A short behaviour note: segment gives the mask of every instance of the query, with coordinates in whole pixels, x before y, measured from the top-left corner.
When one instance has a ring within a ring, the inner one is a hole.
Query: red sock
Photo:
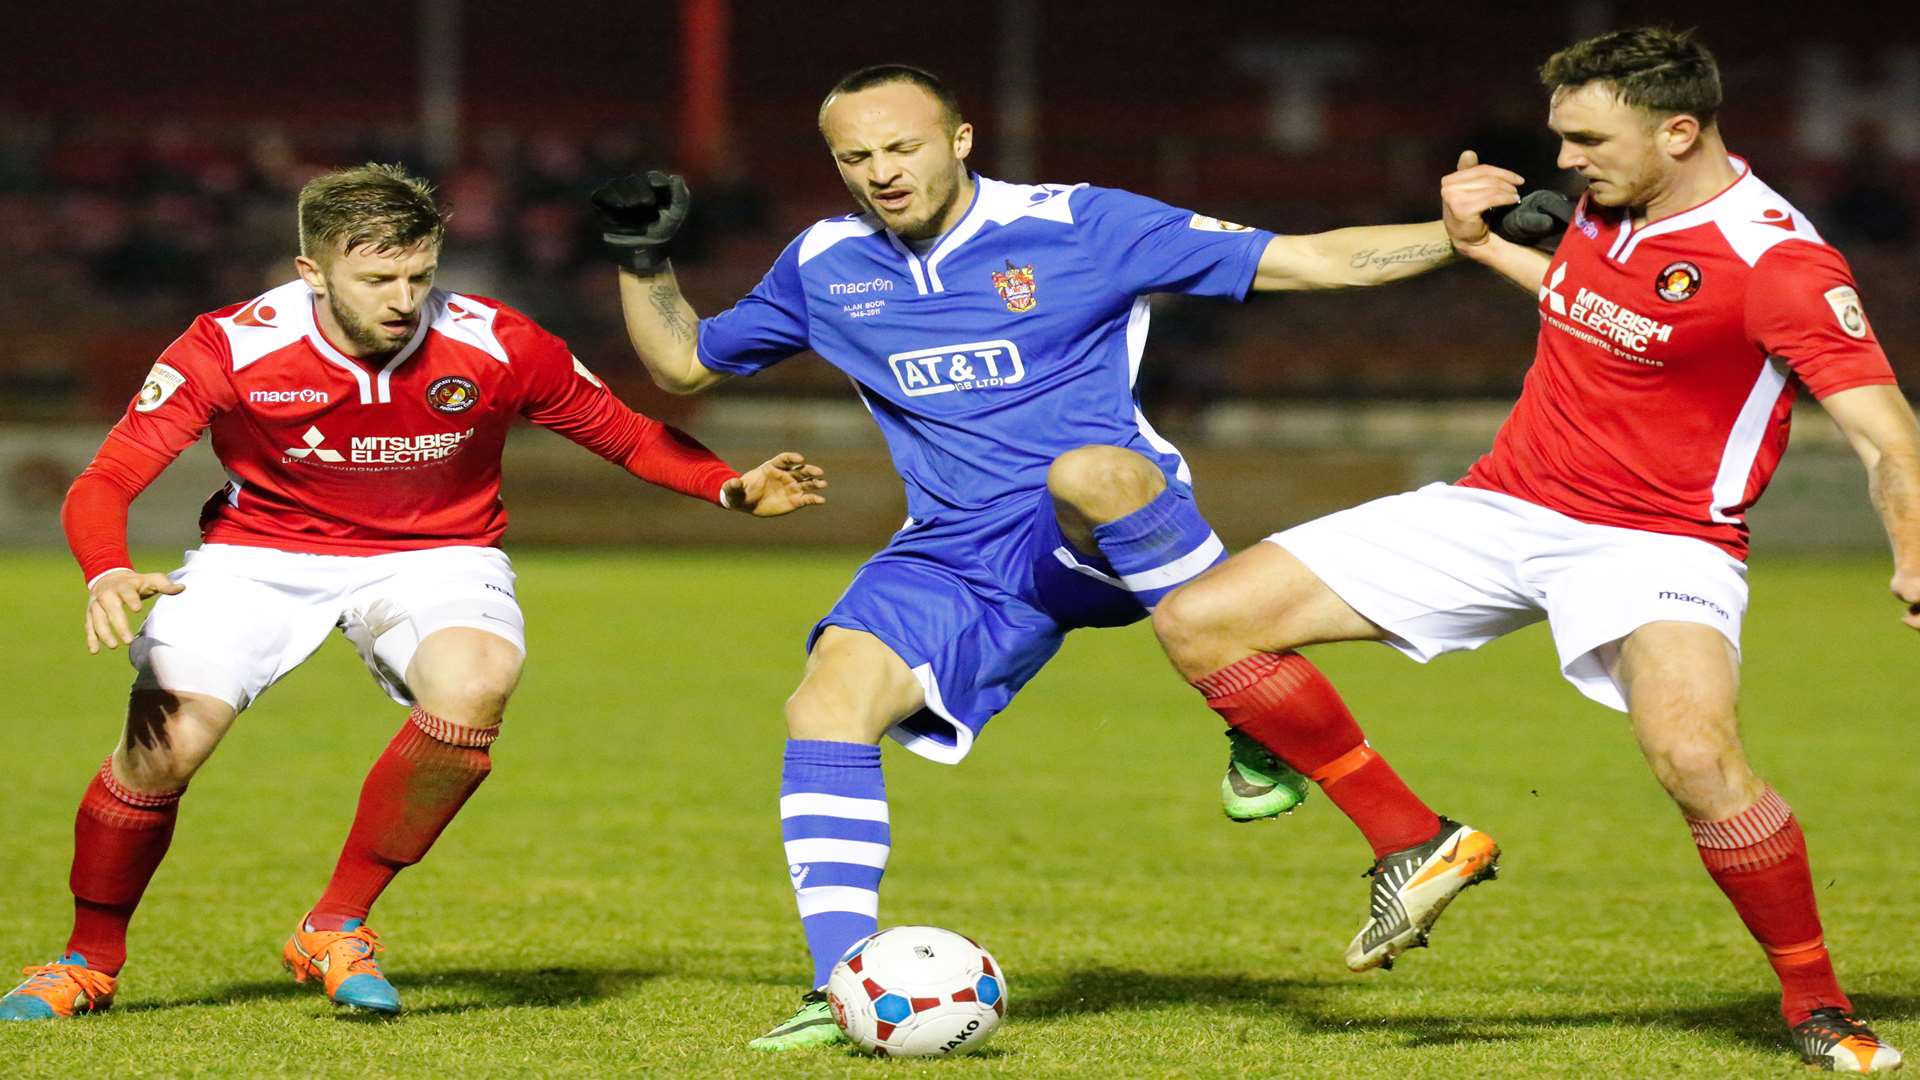
[[[1431,839],[1440,829],[1438,816],[1414,795],[1388,764],[1367,746],[1362,732],[1329,680],[1297,652],[1255,654],[1193,683],[1228,724],[1249,736],[1284,762],[1320,784],[1326,794],[1362,831],[1378,857]]]
[[[69,884],[75,899],[75,920],[66,951],[82,953],[91,969],[116,975],[126,961],[126,930],[139,901],[169,847],[183,790],[156,794],[131,791],[113,777],[110,757],[86,789],[76,818],[74,855]]]
[[[373,766],[364,783],[356,816],[334,873],[307,922],[311,929],[340,929],[348,919],[365,919],[372,905],[400,870],[419,861],[490,771],[489,745],[497,738],[499,727],[472,728],[451,724],[415,707],[406,723]]]
[[[1790,1026],[1805,1020],[1815,1008],[1836,1007],[1851,1012],[1851,1004],[1839,986],[1823,938],[1803,834],[1785,801],[1769,786],[1755,804],[1732,818],[1711,822],[1688,819],[1688,824],[1708,872],[1730,900],[1750,932],[1763,947],[1782,985],[1782,1013]]]

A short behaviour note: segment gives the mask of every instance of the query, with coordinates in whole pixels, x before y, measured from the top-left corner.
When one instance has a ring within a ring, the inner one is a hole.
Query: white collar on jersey
[[[410,338],[376,374],[369,376],[366,365],[343,354],[329,341],[318,325],[315,309],[318,299],[302,279],[298,284],[306,302],[293,304],[296,318],[302,319],[301,329],[317,353],[328,362],[349,372],[358,384],[361,404],[387,403],[391,402],[390,381],[393,372],[416,352],[424,342],[442,301],[437,289],[420,306],[416,329]]]
[[[1744,187],[1758,183],[1747,161],[1730,153],[1727,160],[1737,173],[1734,181],[1699,204],[1637,229],[1633,227],[1632,213],[1622,214],[1620,230],[1607,254],[1608,259],[1625,263],[1642,240],[1684,230],[1712,221],[1721,214],[1732,200],[1732,196]]]
[[[975,189],[972,202],[960,221],[935,241],[924,256],[917,254],[909,243],[890,230],[879,230],[906,262],[919,294],[946,292],[939,274],[940,263],[974,236],[988,223],[1005,224],[1023,217],[1039,217],[1068,224],[1072,221],[1069,199],[1061,196],[1084,185],[1015,185],[970,173]],[[861,221],[874,221],[873,215],[862,215]]]

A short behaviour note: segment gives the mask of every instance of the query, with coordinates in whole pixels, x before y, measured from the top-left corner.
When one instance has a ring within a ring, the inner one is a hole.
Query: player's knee
[[[506,706],[518,683],[524,656],[513,642],[486,632],[446,630],[428,636],[408,666],[407,682],[419,707],[448,722],[470,727],[489,727],[502,723]]]
[[[866,710],[860,703],[843,699],[808,681],[804,681],[785,702],[785,715],[789,739],[858,742],[877,742],[884,729],[872,731],[875,723],[869,721]]]
[[[1741,788],[1747,766],[1740,748],[1717,739],[1693,737],[1667,741],[1653,748],[1649,756],[1656,775],[1667,790],[1686,805],[1702,800],[1714,801]]]
[[[1159,468],[1142,455],[1122,447],[1091,445],[1070,450],[1056,457],[1049,467],[1047,482],[1049,491],[1056,501],[1072,507],[1088,518],[1100,522],[1116,520],[1144,506],[1166,488],[1166,481]]]
[[[130,693],[125,735],[114,755],[116,771],[132,790],[144,792],[164,792],[182,789],[212,753],[234,718],[234,710],[223,702],[203,695],[184,695],[161,689],[138,689]]]
[[[1154,608],[1154,632],[1175,668],[1189,679],[1210,675],[1224,664],[1215,662],[1232,645],[1223,627],[1224,604],[1206,582],[1195,582],[1171,592]]]

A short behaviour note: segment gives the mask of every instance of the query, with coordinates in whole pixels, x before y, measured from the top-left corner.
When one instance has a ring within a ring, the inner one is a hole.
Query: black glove
[[[655,273],[669,261],[671,240],[684,222],[690,205],[690,194],[682,176],[652,170],[643,177],[630,174],[609,181],[596,190],[590,198],[602,217],[604,242],[613,261],[619,266],[645,274]]]
[[[1573,203],[1558,191],[1539,189],[1526,194],[1518,204],[1489,209],[1481,215],[1493,231],[1511,242],[1531,246],[1548,239],[1558,238],[1566,229],[1573,214]]]

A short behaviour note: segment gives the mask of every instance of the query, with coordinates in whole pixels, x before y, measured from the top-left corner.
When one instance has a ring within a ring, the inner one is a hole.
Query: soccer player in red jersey
[[[161,355],[139,393],[67,495],[62,521],[89,588],[85,633],[90,652],[127,644],[136,671],[124,736],[88,787],[79,809],[71,878],[76,920],[65,953],[0,999],[0,1019],[52,1019],[106,1008],[124,960],[127,925],[172,836],[178,803],[191,778],[243,710],[341,628],[384,690],[412,713],[367,776],[352,826],[330,882],[285,946],[283,960],[299,981],[317,978],[335,1003],[391,1014],[400,1006],[375,957],[382,947],[364,919],[396,872],[418,861],[490,770],[489,752],[524,663],[524,630],[509,559],[497,546],[507,524],[498,489],[504,440],[516,416],[553,429],[648,482],[755,516],[777,516],[824,501],[822,471],[787,452],[741,475],[688,436],[625,407],[555,336],[499,301],[433,288],[444,219],[428,185],[396,166],[370,165],[321,175],[299,193],[299,278],[248,301],[203,315]],[[129,502],[206,430],[230,480],[202,509],[203,544],[172,574],[133,570],[125,538]],[[128,617],[157,596],[137,634]]]
[[[1707,869],[1766,953],[1782,985],[1782,1012],[1804,1060],[1830,1069],[1877,1072],[1902,1060],[1854,1015],[1824,946],[1803,834],[1786,802],[1748,764],[1737,731],[1739,627],[1746,605],[1747,509],[1760,497],[1786,446],[1791,403],[1802,387],[1821,402],[1865,462],[1872,500],[1893,543],[1893,590],[1909,627],[1920,629],[1920,432],[1863,310],[1847,264],[1805,217],[1726,150],[1715,122],[1721,88],[1712,55],[1688,35],[1647,28],[1600,35],[1555,54],[1543,67],[1562,164],[1589,182],[1555,255],[1490,235],[1483,212],[1517,202],[1521,177],[1464,155],[1441,189],[1453,246],[1536,295],[1542,320],[1535,362],[1493,448],[1462,480],[1376,501],[1281,532],[1173,594],[1156,609],[1154,624],[1176,667],[1228,722],[1316,781],[1375,847],[1370,917],[1346,953],[1351,969],[1380,967],[1424,938],[1445,905],[1465,886],[1491,875],[1499,850],[1484,833],[1437,816],[1374,754],[1330,683],[1293,649],[1321,642],[1377,639],[1419,660],[1475,646],[1543,618],[1550,624],[1564,676],[1588,697],[1628,713],[1642,753],[1683,814]]]

